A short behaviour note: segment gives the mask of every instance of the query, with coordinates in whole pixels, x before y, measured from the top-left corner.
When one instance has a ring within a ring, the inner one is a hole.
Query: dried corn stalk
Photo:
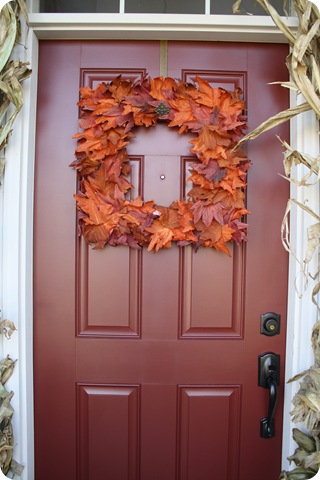
[[[298,428],[293,429],[293,437],[298,446],[293,454],[287,459],[291,462],[294,462],[297,467],[291,471],[281,473],[280,480],[303,479],[313,478],[319,469],[320,463],[320,321],[313,326],[312,337],[312,345],[314,353],[315,363],[312,367],[291,379],[290,382],[301,380],[299,389],[292,401],[294,407],[291,413],[293,422],[299,423],[303,422],[311,434],[302,433]]]
[[[13,373],[15,362],[8,356],[0,362],[0,467],[3,473],[6,475],[10,472],[14,475],[21,475],[22,471],[22,467],[17,462],[13,461],[12,456],[14,445],[13,433],[11,421],[13,413],[14,412],[10,402],[14,394],[12,391],[8,392],[5,385]]]
[[[12,130],[13,124],[23,104],[23,94],[21,84],[24,80],[30,76],[31,72],[27,64],[19,61],[10,61],[11,54],[16,43],[20,36],[20,15],[23,14],[26,20],[28,18],[24,0],[18,0],[9,2],[3,6],[0,12],[0,152],[3,151],[8,142]],[[5,163],[4,156],[0,154],[0,180],[1,180]]]
[[[293,5],[298,18],[298,28],[296,32],[290,30],[282,18],[268,0],[256,0],[268,13],[287,39],[291,49],[290,53],[287,58],[286,63],[290,76],[290,82],[279,82],[283,87],[295,90],[303,95],[305,102],[298,106],[279,113],[268,119],[242,139],[238,146],[249,140],[255,139],[262,133],[269,130],[303,112],[313,110],[318,120],[320,119],[320,13],[314,3],[306,0],[293,0]],[[295,453],[288,459],[296,464],[296,468],[289,472],[281,472],[280,480],[306,479],[313,478],[319,469],[320,461],[320,321],[313,327],[312,340],[315,363],[310,369],[294,377],[291,381],[301,379],[300,388],[292,400],[294,407],[291,413],[294,422],[304,422],[310,434],[303,433],[298,429],[293,429],[293,437],[298,445]],[[312,301],[319,307],[317,300],[320,288],[319,248],[320,244],[320,219],[319,214],[292,197],[288,203],[282,226],[282,238],[284,246],[290,253],[294,255],[290,245],[288,216],[293,203],[313,218],[314,223],[307,229],[307,247],[304,259],[295,257],[299,264],[305,279],[305,287],[311,279],[314,283],[312,295]],[[285,148],[284,161],[285,178],[294,183],[299,187],[307,187],[319,184],[320,176],[320,155],[313,157],[309,155],[295,150],[285,142],[281,142]],[[302,165],[307,173],[300,179],[291,178],[291,173],[293,165]],[[316,272],[309,272],[309,265],[313,258],[318,259]],[[242,0],[237,0],[234,4],[234,13],[240,13]]]

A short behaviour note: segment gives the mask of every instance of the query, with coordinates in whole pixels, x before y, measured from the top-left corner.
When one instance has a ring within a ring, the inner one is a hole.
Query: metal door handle
[[[275,380],[270,376],[267,380],[269,391],[269,401],[268,416],[260,420],[260,436],[264,438],[270,438],[274,436],[274,415],[277,402],[277,384]]]
[[[277,389],[277,385],[279,385],[280,361],[280,356],[271,352],[268,352],[259,356],[259,385],[269,390],[269,400],[268,413],[267,417],[260,419],[260,436],[264,438],[270,438],[274,436],[275,429],[274,426],[274,415],[276,407],[278,394]]]

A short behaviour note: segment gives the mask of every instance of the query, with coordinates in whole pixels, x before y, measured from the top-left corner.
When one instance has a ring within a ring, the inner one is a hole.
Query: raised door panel
[[[237,480],[238,476],[239,446],[241,390],[239,386],[226,386],[179,386],[179,400],[178,455],[178,480],[188,480],[209,480],[216,478],[231,480]]]
[[[77,399],[78,475],[79,480],[93,480],[107,476],[108,478],[137,480],[141,477],[139,473],[140,465],[140,388],[136,385],[95,385],[77,384]]]

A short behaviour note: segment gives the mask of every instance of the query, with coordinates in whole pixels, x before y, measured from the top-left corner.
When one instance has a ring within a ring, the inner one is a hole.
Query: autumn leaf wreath
[[[230,255],[227,243],[232,241],[239,245],[246,240],[247,225],[240,220],[248,212],[245,207],[245,197],[246,177],[250,162],[243,151],[234,149],[246,126],[244,114],[244,101],[239,99],[239,91],[229,92],[221,88],[214,88],[200,77],[196,77],[196,85],[169,78],[143,78],[133,82],[124,80],[119,76],[111,82],[98,85],[94,90],[87,86],[80,89],[81,98],[78,104],[81,112],[79,124],[82,131],[74,136],[78,141],[75,161],[70,165],[77,170],[79,177],[79,190],[75,197],[79,214],[80,231],[87,242],[97,248],[101,248],[108,244],[112,246],[125,245],[138,249],[145,246],[150,250],[170,248],[173,240],[180,246],[193,245],[196,250],[200,246],[211,247]],[[140,197],[130,200],[129,193],[133,187],[129,181],[130,165],[126,147],[133,136],[132,129],[137,126],[151,127],[156,125],[159,120],[167,121],[169,127],[179,127],[178,133],[192,132],[196,134],[190,150],[197,158],[190,171],[191,176],[186,180],[193,183],[187,199],[176,200],[168,207],[156,205],[153,200],[145,201]]]

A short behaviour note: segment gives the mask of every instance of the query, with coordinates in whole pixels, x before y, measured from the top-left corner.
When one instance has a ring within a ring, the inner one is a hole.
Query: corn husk
[[[11,377],[13,373],[16,361],[14,361],[7,355],[4,359],[0,361],[0,468],[5,475],[10,472],[14,475],[21,475],[24,467],[13,460],[14,439],[12,425],[12,418],[14,411],[11,404],[11,400],[15,392],[6,390],[5,385]],[[4,325],[13,331],[15,328],[12,322],[4,321]]]
[[[5,337],[9,339],[16,330],[16,328],[13,322],[9,320],[4,320],[0,321],[0,333],[2,333]]]
[[[298,445],[300,449],[302,449],[308,454],[315,452],[316,448],[316,443],[314,439],[310,436],[296,428],[294,428],[293,431],[293,438]]]
[[[309,474],[311,469],[317,472],[320,465],[320,351],[319,347],[320,341],[320,322],[317,322],[314,326],[312,333],[312,345],[315,356],[315,365],[292,378],[289,382],[301,380],[299,389],[292,401],[294,407],[291,413],[293,422],[299,423],[303,422],[311,434],[308,434],[296,428],[293,429],[293,437],[298,446],[293,455],[288,458],[290,462],[294,462],[300,469],[299,474]],[[289,476],[279,478],[295,478]],[[289,475],[292,472],[282,472]],[[297,473],[296,469],[292,471]],[[313,477],[304,477],[308,479]]]
[[[20,34],[20,14],[22,13],[26,20],[28,19],[25,2],[22,0],[10,2],[3,6],[0,13],[0,152],[5,148],[9,140],[12,130],[14,122],[23,104],[23,93],[21,83],[30,76],[31,72],[27,64],[19,61],[10,61],[14,46],[18,39]],[[2,177],[5,163],[5,158],[1,155],[0,162],[0,182]],[[13,112],[8,116],[10,106],[14,107]]]
[[[16,16],[12,8],[10,3],[3,6],[0,16],[0,71],[2,71],[7,63],[11,55],[17,36],[17,23]]]
[[[291,119],[297,115],[304,112],[311,110],[310,106],[306,101],[305,103],[289,109],[283,111],[271,117],[262,123],[255,129],[243,137],[238,143],[236,148],[242,147],[240,146],[249,140],[253,140],[260,136],[263,133],[274,128],[283,123]]]
[[[310,469],[312,468],[306,469],[302,467],[298,467],[289,472],[285,472],[285,471],[281,472],[281,474],[279,478],[279,480],[304,480],[313,478],[316,474],[318,470]]]
[[[8,355],[7,357],[0,362],[0,467],[4,474],[8,473],[11,464],[14,444],[13,433],[11,421],[14,412],[11,404],[11,400],[14,394],[12,391],[7,391],[4,385],[12,375],[15,363]]]

